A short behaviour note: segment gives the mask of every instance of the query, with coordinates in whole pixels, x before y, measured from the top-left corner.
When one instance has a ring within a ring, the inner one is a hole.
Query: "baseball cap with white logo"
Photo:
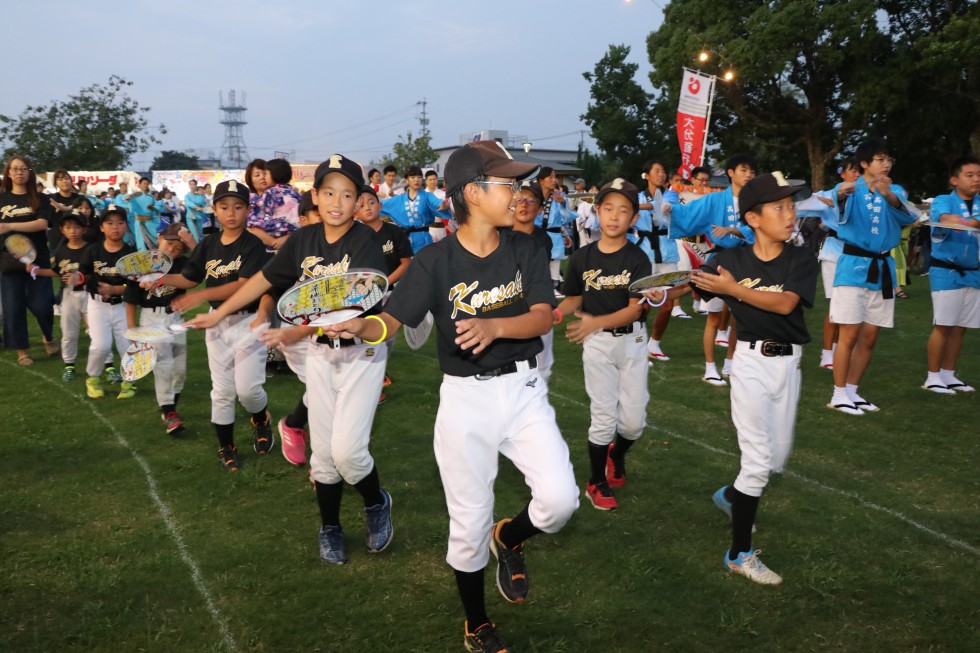
[[[219,183],[215,189],[213,196],[213,202],[217,203],[220,200],[226,197],[235,197],[241,199],[247,204],[249,203],[249,189],[244,183],[231,179]]]
[[[757,206],[781,200],[787,197],[791,197],[797,202],[807,199],[812,195],[812,191],[804,185],[803,180],[787,180],[781,171],[773,172],[757,176],[748,181],[738,194],[740,215],[744,221],[747,212]]]
[[[480,141],[466,144],[452,153],[447,162],[445,171],[446,193],[452,195],[480,176],[491,176],[514,179],[520,181],[535,177],[541,167],[532,163],[522,163],[515,161],[503,145],[496,141]]]
[[[602,204],[603,198],[612,193],[619,193],[630,202],[635,212],[639,212],[639,190],[636,186],[622,178],[618,178],[604,185],[600,190],[595,199],[595,206]]]

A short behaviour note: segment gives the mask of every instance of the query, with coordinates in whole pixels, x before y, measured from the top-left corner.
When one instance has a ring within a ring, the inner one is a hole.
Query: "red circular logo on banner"
[[[688,89],[691,94],[698,95],[700,88],[700,81],[696,78],[692,77],[689,82]]]

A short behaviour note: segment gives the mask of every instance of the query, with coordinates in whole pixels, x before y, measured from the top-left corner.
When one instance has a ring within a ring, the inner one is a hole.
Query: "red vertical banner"
[[[715,77],[685,68],[683,77],[677,116],[677,133],[681,157],[681,164],[678,171],[684,178],[690,178],[693,168],[703,165],[704,161],[707,132]]]

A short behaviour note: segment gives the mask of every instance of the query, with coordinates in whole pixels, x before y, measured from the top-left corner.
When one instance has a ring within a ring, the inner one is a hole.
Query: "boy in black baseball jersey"
[[[119,378],[112,367],[104,369],[107,356],[111,355],[113,339],[121,358],[130,344],[123,334],[127,328],[125,310],[122,302],[126,284],[126,279],[116,273],[115,264],[124,256],[136,251],[134,246],[126,244],[123,240],[128,230],[126,211],[111,203],[102,214],[100,226],[104,239],[101,243],[95,243],[86,249],[79,266],[79,271],[83,274],[89,297],[87,305],[87,322],[91,340],[88,352],[86,390],[89,397],[95,399],[104,397],[100,375],[105,371],[107,377],[114,380]],[[135,385],[122,379],[118,399],[131,398],[135,393]]]
[[[812,308],[819,265],[810,250],[784,245],[792,236],[796,221],[795,202],[810,196],[809,188],[788,183],[779,171],[753,178],[743,187],[739,196],[741,217],[754,229],[755,241],[752,246],[721,250],[713,260],[693,274],[692,282],[704,298],[720,297],[728,304],[738,324],[738,346],[735,352],[736,363],[731,379],[731,408],[741,453],[740,473],[732,485],[720,488],[713,497],[714,504],[732,519],[732,545],[724,559],[725,568],[761,584],[778,585],[783,579],[763,564],[751,547],[752,531],[759,500],[772,472],[782,473],[792,448],[801,381],[800,365],[803,345],[811,340],[804,321],[803,308]]]
[[[183,389],[186,377],[187,347],[185,333],[175,333],[170,339],[151,343],[157,357],[153,372],[156,397],[167,434],[173,435],[184,429],[183,421],[177,411],[177,402]],[[129,284],[124,294],[127,322],[130,328],[137,327],[137,307],[141,307],[138,320],[139,326],[168,326],[183,322],[181,313],[173,309],[171,304],[174,299],[184,294],[184,290],[168,285],[158,285],[148,293],[135,284]],[[159,236],[159,250],[171,256],[173,262],[169,274],[180,275],[188,259],[184,255],[187,247],[180,237],[181,224],[171,224]]]
[[[63,382],[70,382],[76,378],[75,363],[78,352],[78,337],[86,313],[88,296],[85,290],[84,277],[80,271],[81,262],[87,246],[84,237],[88,229],[88,221],[77,208],[69,212],[62,213],[59,219],[59,229],[63,238],[52,254],[53,262],[53,269],[43,269],[32,263],[28,267],[29,274],[34,269],[37,276],[60,277],[64,289],[61,303],[60,326],[62,334],[61,352],[65,367],[62,376]]]
[[[255,318],[258,301],[238,305],[229,318],[206,334],[206,344],[212,380],[212,419],[219,445],[218,455],[223,468],[230,472],[238,471],[240,465],[234,441],[235,397],[250,414],[253,428],[253,448],[260,456],[269,453],[274,443],[264,386],[267,349],[254,332],[260,327]],[[223,230],[208,235],[201,240],[179,274],[168,274],[153,285],[167,285],[190,291],[170,301],[171,309],[184,313],[206,301],[214,313],[250,278],[257,275],[268,258],[262,241],[245,229],[249,203],[249,191],[245,184],[230,180],[219,183],[214,194],[215,215]],[[198,290],[191,290],[203,281],[205,288]]]
[[[523,602],[529,590],[522,543],[534,534],[558,532],[578,506],[577,491],[568,452],[547,399],[547,385],[537,372],[535,357],[542,347],[540,337],[552,327],[553,293],[547,267],[531,238],[511,230],[520,181],[533,176],[537,169],[533,164],[517,163],[498,142],[467,143],[451,155],[446,167],[446,186],[460,230],[417,253],[382,314],[331,326],[331,335],[379,340],[392,336],[401,325],[417,326],[430,310],[436,323],[438,360],[444,374],[435,429],[434,448],[451,520],[447,561],[453,569],[466,617],[464,643],[470,651],[501,653],[511,650],[486,614],[483,573],[492,551],[497,558],[497,587],[508,602]],[[500,452],[512,460],[533,492],[531,502],[514,518],[493,522],[493,488]]]
[[[340,522],[340,505],[345,481],[353,485],[363,498],[368,527],[366,542],[369,552],[378,553],[389,545],[393,533],[390,494],[380,486],[379,475],[369,451],[370,431],[383,379],[387,353],[382,337],[371,340],[323,335],[323,331],[310,327],[296,327],[268,333],[264,339],[270,346],[318,333],[317,339],[310,347],[306,363],[306,383],[310,395],[309,418],[312,453],[310,464],[322,520],[319,536],[320,559],[333,564],[345,564],[348,559],[345,537]],[[280,249],[277,255],[221,308],[192,322],[197,327],[212,328],[242,306],[257,300],[273,286],[284,288],[321,276],[344,273],[355,268],[385,269],[384,255],[370,228],[354,220],[355,204],[364,182],[360,165],[338,154],[317,166],[312,194],[322,222],[295,231]]]
[[[653,273],[650,260],[640,247],[630,242],[626,237],[639,214],[639,190],[621,178],[604,185],[595,199],[602,238],[576,251],[570,260],[563,288],[565,298],[558,307],[559,314],[576,314],[581,320],[570,323],[566,331],[569,341],[583,345],[583,363],[586,387],[590,400],[591,423],[589,433],[590,476],[585,493],[596,509],[613,510],[619,506],[610,487],[622,487],[626,481],[625,456],[632,444],[641,436],[646,424],[646,408],[649,401],[645,328],[640,294],[629,292],[628,287],[634,281]]]
[[[358,208],[355,214],[356,218],[374,230],[376,239],[381,246],[385,257],[387,275],[389,283],[388,297],[393,290],[395,285],[403,276],[413,255],[412,245],[404,228],[380,218],[381,204],[376,192],[370,185],[364,184],[358,203]],[[391,385],[391,379],[386,372],[383,384],[384,388]],[[386,343],[390,355],[395,339],[389,339]],[[379,406],[388,400],[383,390],[379,399]],[[388,300],[386,295],[383,304]]]

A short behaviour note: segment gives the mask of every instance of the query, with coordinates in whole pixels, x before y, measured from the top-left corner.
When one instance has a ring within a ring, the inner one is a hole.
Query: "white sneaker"
[[[728,571],[742,575],[757,583],[767,585],[778,585],[782,583],[782,577],[767,567],[758,557],[762,550],[754,550],[756,551],[739,553],[735,560],[729,560],[729,552],[726,552],[724,559],[724,566]]]
[[[724,347],[728,347],[729,343],[728,336],[727,332],[723,332],[719,331],[715,338],[715,342],[716,346]]]

